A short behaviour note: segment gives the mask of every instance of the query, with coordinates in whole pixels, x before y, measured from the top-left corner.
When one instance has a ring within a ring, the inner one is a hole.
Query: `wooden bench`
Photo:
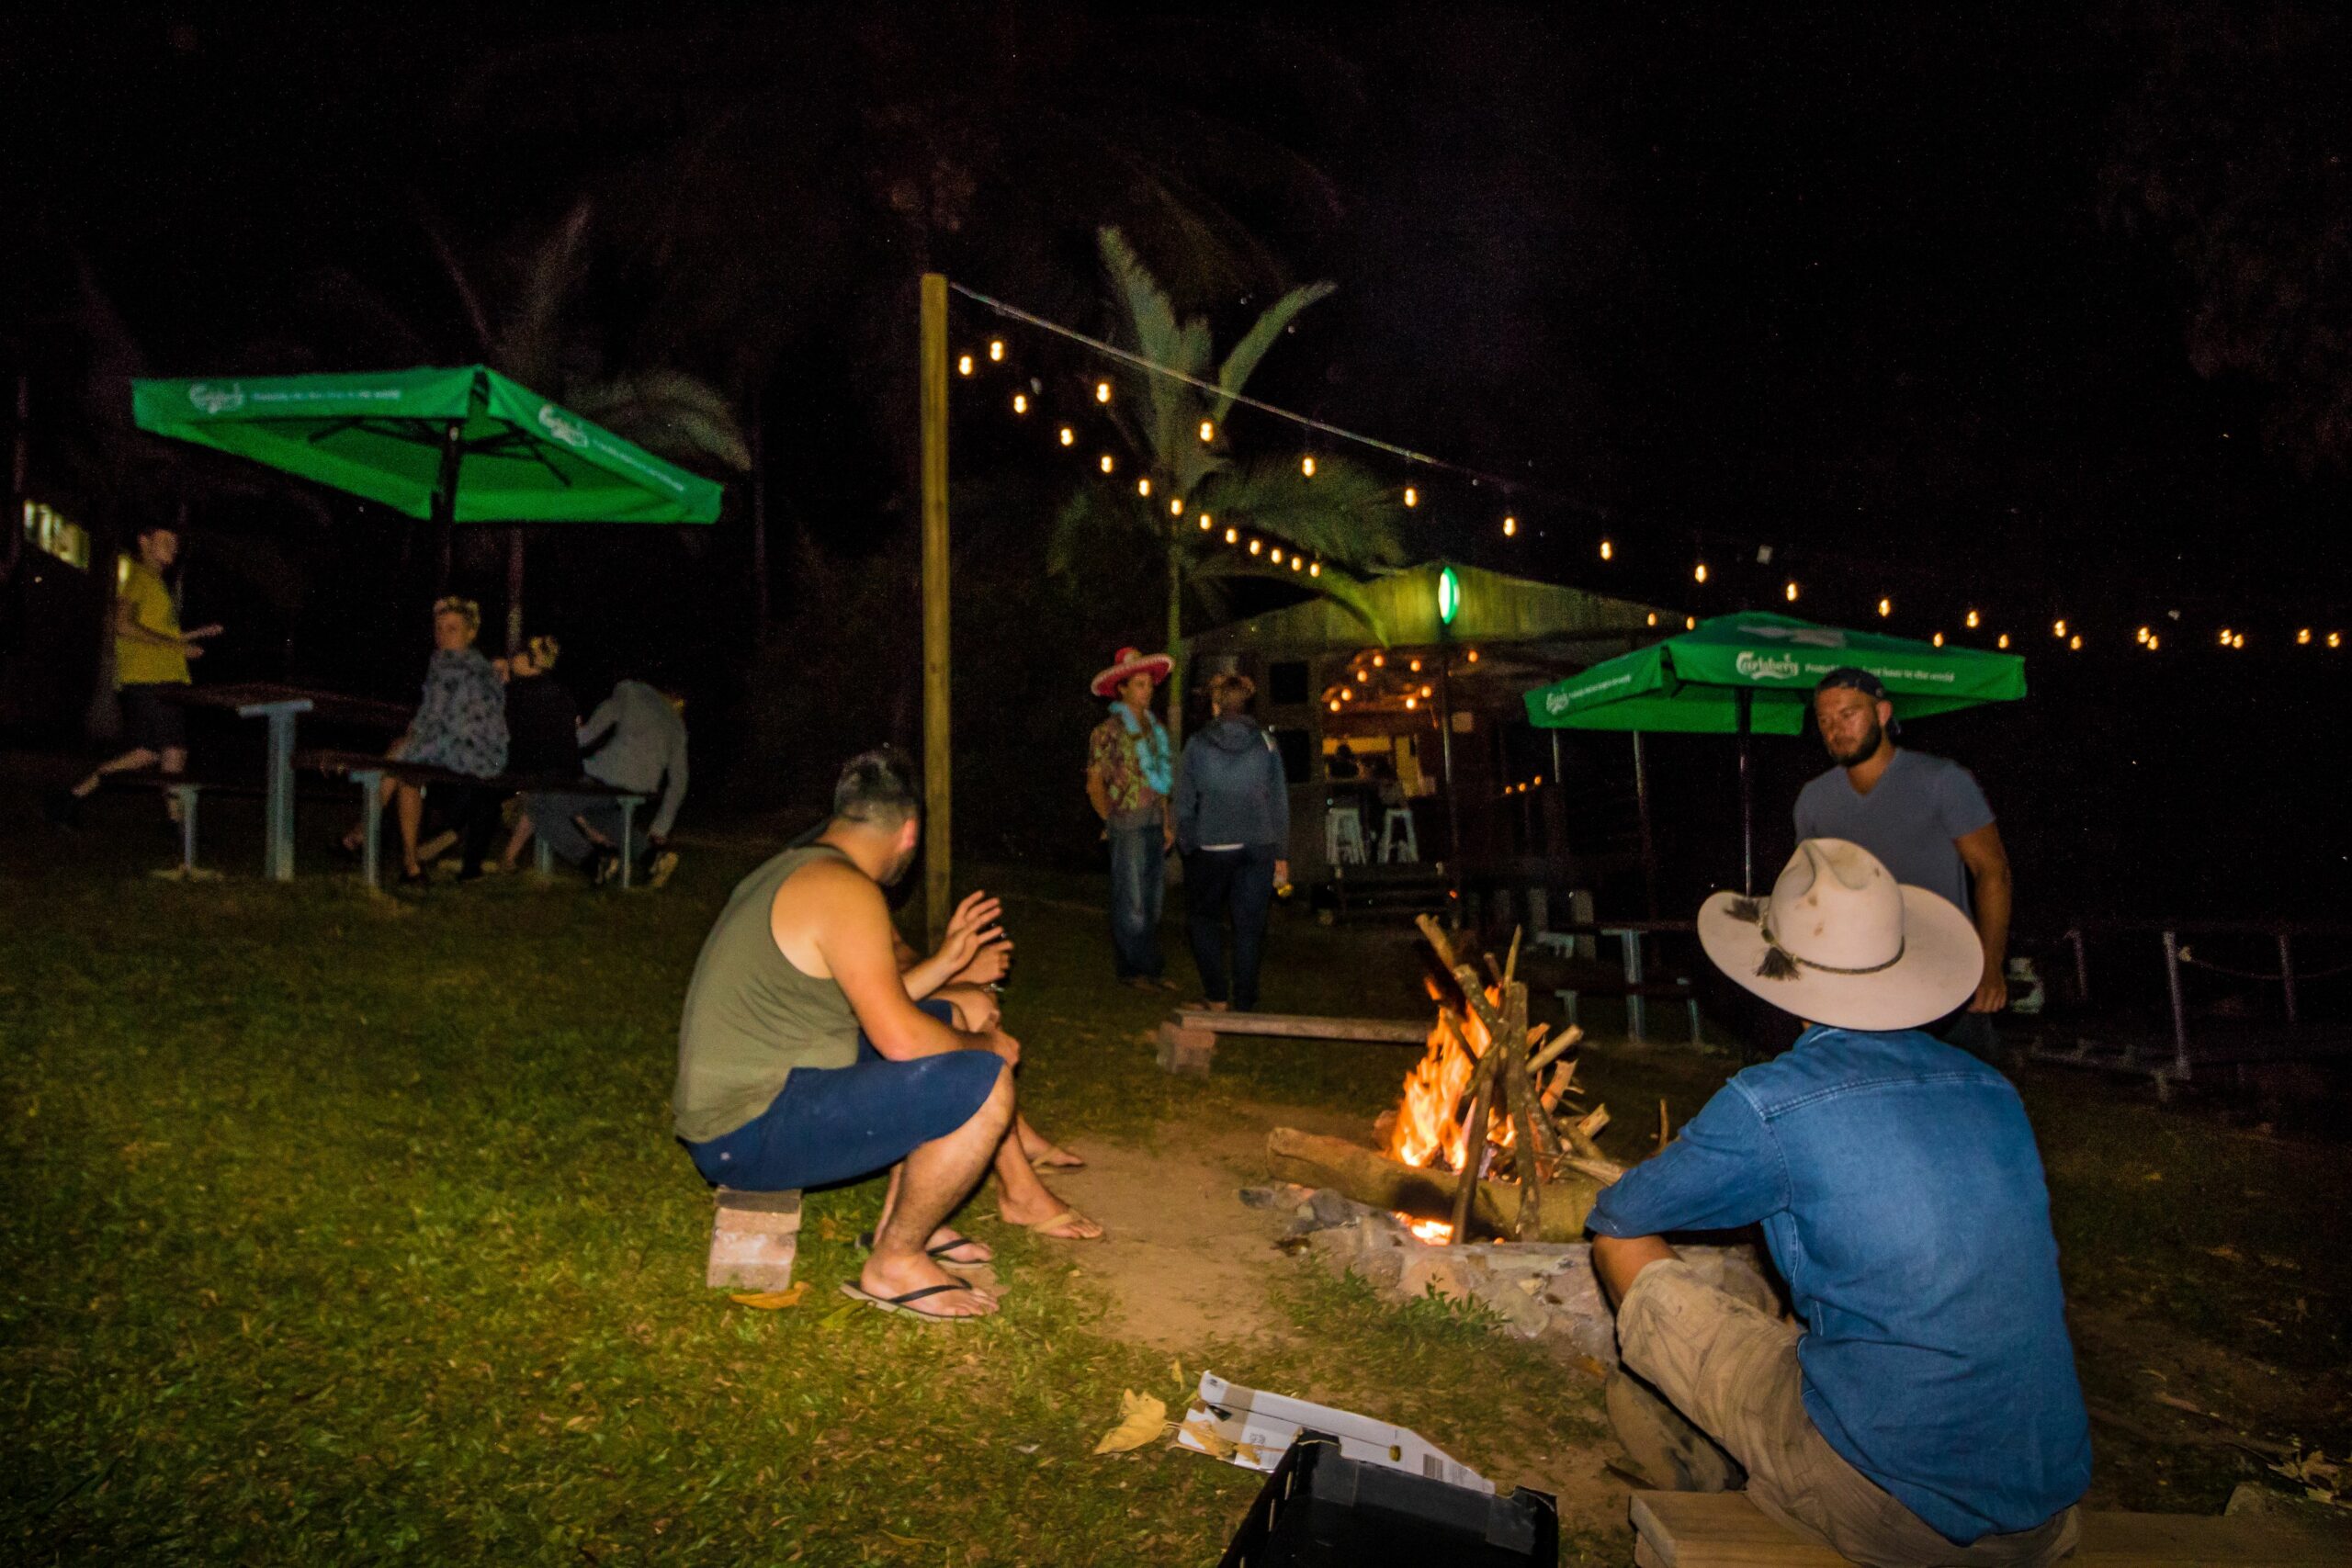
[[[715,1190],[714,1224],[707,1268],[707,1286],[755,1291],[783,1290],[790,1285],[800,1223],[801,1193],[797,1190],[776,1192],[747,1192],[721,1187]]]
[[[1430,1024],[1405,1021],[1222,1011],[1189,1007],[1160,1026],[1158,1036],[1158,1064],[1164,1072],[1182,1076],[1208,1076],[1219,1034],[1228,1034],[1426,1045],[1430,1031]]]
[[[299,767],[348,779],[359,787],[365,827],[362,852],[362,876],[370,887],[380,887],[379,837],[382,808],[380,784],[386,776],[421,786],[444,784],[515,794],[543,793],[608,798],[616,802],[621,809],[620,882],[625,890],[632,886],[634,864],[634,813],[650,797],[586,778],[503,774],[484,778],[365,752],[319,750],[303,752],[296,759]],[[535,866],[542,874],[552,872],[552,856],[543,838],[536,845]]]
[[[2336,1568],[2352,1560],[2352,1532],[2339,1536],[2274,1518],[2085,1511],[2079,1548],[2066,1562],[2076,1568]],[[1628,1508],[1636,1535],[1635,1562],[1642,1568],[1839,1568],[1849,1561],[1832,1551],[1797,1539],[1738,1493],[1634,1492]]]

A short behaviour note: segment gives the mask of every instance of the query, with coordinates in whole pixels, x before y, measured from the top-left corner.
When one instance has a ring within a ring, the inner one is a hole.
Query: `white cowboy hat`
[[[1097,697],[1112,697],[1125,681],[1137,673],[1148,673],[1155,686],[1165,681],[1172,671],[1172,660],[1166,653],[1142,654],[1136,648],[1127,647],[1118,649],[1112,665],[1098,672],[1090,684],[1091,693]]]
[[[1709,959],[1736,982],[1785,1011],[1819,1024],[1878,1032],[1913,1028],[1950,1015],[1974,994],[1983,973],[1983,947],[1970,919],[1951,902],[1924,887],[1898,885],[1883,863],[1860,846],[1840,839],[1802,840],[1766,899],[1718,891],[1703,904],[1697,917],[1697,932]]]

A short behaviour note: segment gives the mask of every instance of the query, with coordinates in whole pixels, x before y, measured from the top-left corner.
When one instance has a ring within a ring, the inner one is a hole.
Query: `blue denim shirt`
[[[1814,1026],[1781,1057],[1742,1070],[1688,1122],[1676,1141],[1602,1193],[1590,1216],[1591,1230],[1614,1237],[1761,1224],[1805,1329],[1798,1346],[1805,1406],[1824,1438],[1863,1474],[1953,1542],[2033,1528],[2082,1496],[2090,1474],[2087,1425],[2068,1336],[2042,1166],[2017,1090],[1996,1070],[1920,1032],[1865,1032]]]

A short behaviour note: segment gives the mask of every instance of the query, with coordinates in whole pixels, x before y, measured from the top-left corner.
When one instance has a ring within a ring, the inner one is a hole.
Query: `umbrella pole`
[[[525,574],[525,545],[522,526],[518,524],[509,527],[507,542],[506,580],[505,653],[511,657],[521,649],[524,633],[523,589]]]
[[[455,502],[462,457],[462,422],[452,421],[444,427],[438,474],[432,505],[433,520],[436,529],[437,571],[435,598],[446,596],[450,578]]]
[[[1736,694],[1738,765],[1742,844],[1742,896],[1752,897],[1754,892],[1754,870],[1753,863],[1754,832],[1752,741],[1752,717],[1753,692],[1743,687]]]
[[[1646,919],[1656,920],[1658,917],[1657,882],[1652,811],[1644,733],[1634,730],[1631,735],[1634,762],[1640,851],[1645,897]]]

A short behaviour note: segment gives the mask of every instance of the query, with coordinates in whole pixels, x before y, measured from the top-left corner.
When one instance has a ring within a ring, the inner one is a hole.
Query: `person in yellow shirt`
[[[222,630],[217,624],[182,631],[164,575],[175,562],[180,541],[171,527],[156,524],[141,529],[136,539],[137,558],[131,562],[115,602],[115,682],[130,749],[104,762],[68,791],[60,792],[51,799],[51,816],[69,824],[76,819],[79,802],[94,793],[109,773],[157,765],[168,775],[186,772],[185,706],[173,699],[173,689],[190,682],[189,660],[202,656],[201,642]]]

